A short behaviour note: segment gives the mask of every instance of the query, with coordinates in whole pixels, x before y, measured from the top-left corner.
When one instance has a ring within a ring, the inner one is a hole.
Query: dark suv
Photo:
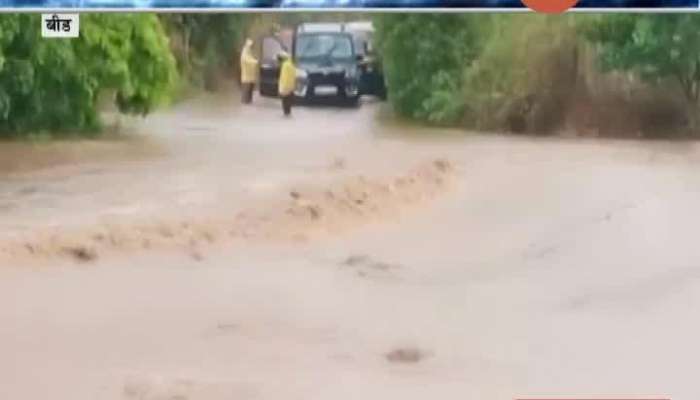
[[[357,52],[353,35],[345,31],[344,25],[336,23],[307,23],[297,27],[291,40],[280,36],[263,38],[260,77],[260,93],[264,96],[277,96],[277,83],[279,76],[279,66],[275,56],[282,50],[289,52],[290,46],[293,59],[298,72],[295,96],[310,99],[331,95],[354,104],[359,99],[360,67],[361,55]]]
[[[293,56],[297,67],[300,71],[298,79],[298,95],[303,96],[309,99],[330,94],[355,103],[359,97],[360,70],[359,65],[361,55],[356,50],[353,35],[345,31],[343,24],[304,24],[298,27],[294,40]]]
[[[279,73],[279,65],[275,57],[281,50],[291,53],[298,71],[295,95],[309,100],[323,97],[329,94],[355,105],[361,95],[374,95],[383,99],[387,94],[380,60],[373,48],[373,28],[371,22],[360,21],[347,23],[308,23],[300,25],[294,30],[282,31],[276,35],[263,38],[260,73],[260,93],[264,96],[276,96]]]

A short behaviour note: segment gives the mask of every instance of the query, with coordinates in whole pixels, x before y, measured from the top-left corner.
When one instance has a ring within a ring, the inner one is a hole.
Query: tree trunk
[[[190,29],[187,27],[185,27],[183,35],[184,48],[183,51],[184,62],[185,64],[184,68],[186,75],[190,74],[192,69],[190,51],[190,44],[191,38]]]
[[[698,90],[699,89],[697,81],[694,80],[693,73],[689,76],[685,77],[681,75],[676,75],[682,89],[686,104],[685,111],[687,122],[688,133],[692,136],[698,136],[700,132],[698,131],[700,122],[700,118],[698,116],[698,99],[700,94]]]
[[[688,123],[688,129],[691,136],[698,136],[700,133],[699,129],[700,127],[700,118],[698,118],[698,109],[697,102],[692,102],[687,106],[686,112]]]
[[[191,69],[191,58],[190,51],[191,47],[190,42],[190,40],[191,42],[189,29],[187,29],[186,31],[185,29],[184,40],[184,57],[188,73]]]

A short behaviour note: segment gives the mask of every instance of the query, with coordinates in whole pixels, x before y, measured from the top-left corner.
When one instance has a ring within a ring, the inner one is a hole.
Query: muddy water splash
[[[92,262],[105,252],[162,249],[183,249],[195,258],[200,258],[199,250],[202,246],[225,243],[231,240],[300,241],[342,233],[356,226],[398,216],[402,212],[417,205],[424,204],[450,189],[454,181],[455,169],[448,160],[438,159],[417,166],[405,174],[386,180],[358,176],[322,187],[312,185],[300,186],[290,189],[288,198],[278,196],[236,213],[222,213],[186,218],[143,220],[119,224],[81,227],[72,229],[58,228],[26,233],[21,239],[0,243],[0,261],[10,264],[33,259],[51,260],[56,257],[68,257],[80,262]]]

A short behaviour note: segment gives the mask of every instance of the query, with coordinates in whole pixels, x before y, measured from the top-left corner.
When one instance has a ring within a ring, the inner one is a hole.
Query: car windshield
[[[296,51],[296,58],[301,59],[328,58],[331,59],[347,59],[353,57],[353,52],[352,41],[350,36],[342,34],[305,34],[297,36]]]

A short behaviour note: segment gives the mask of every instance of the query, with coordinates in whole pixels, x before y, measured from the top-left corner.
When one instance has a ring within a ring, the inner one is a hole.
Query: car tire
[[[339,99],[341,105],[351,107],[357,107],[360,103],[360,96],[361,95],[357,94],[353,96],[347,96],[344,92],[338,95],[338,101]]]
[[[359,93],[358,95],[352,96],[343,96],[344,103],[348,106],[353,108],[359,106],[360,101],[359,103],[360,98]]]
[[[304,98],[304,100],[307,104],[311,104],[315,98],[315,89],[314,87],[309,85],[307,88]]]
[[[340,105],[354,107],[358,105],[360,96],[359,91],[356,95],[352,96],[348,96],[345,91],[345,87],[339,86],[337,89],[337,96]]]

